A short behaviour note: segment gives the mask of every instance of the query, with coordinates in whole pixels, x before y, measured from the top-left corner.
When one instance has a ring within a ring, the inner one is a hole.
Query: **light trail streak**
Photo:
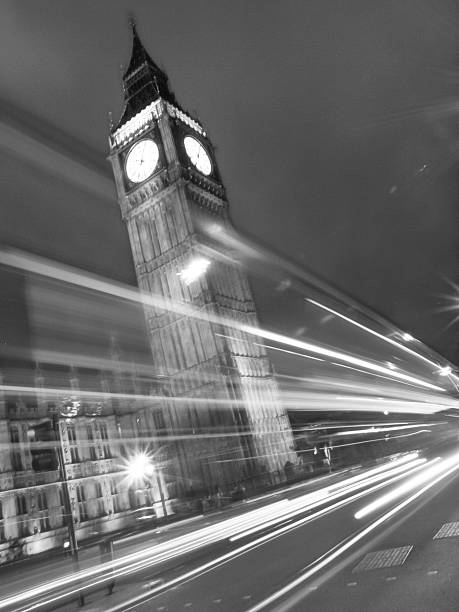
[[[255,341],[254,345],[262,347],[268,349],[277,351],[302,357],[303,358],[309,359],[321,362],[324,362],[325,360],[321,358],[315,357],[310,355],[306,355],[302,353],[298,353],[297,351],[293,351],[270,345],[257,343]]]
[[[386,410],[392,413],[403,413],[430,414],[444,410],[448,407],[458,409],[458,403],[456,399],[452,399],[450,403],[437,403],[429,401],[415,400],[398,400],[391,398],[386,399],[383,401],[372,396],[359,396],[355,395],[341,396],[319,392],[301,393],[284,392],[282,395],[282,404],[290,410],[303,410],[306,406],[308,411],[317,410],[323,410],[328,412],[334,410],[342,412],[347,411],[355,412],[360,411],[381,413]]]
[[[394,481],[404,477],[402,473],[385,482],[379,483],[367,490],[358,492],[348,498],[339,501],[313,514],[278,529],[238,548],[196,568],[151,590],[147,598],[145,596],[135,597],[119,606],[112,607],[106,612],[118,612],[131,610],[135,610],[135,606],[152,598],[157,594],[185,581],[192,579],[228,562],[247,551],[259,547],[265,543],[281,536],[285,533],[313,521],[350,503],[382,487],[386,486]]]
[[[391,378],[414,383],[420,386],[435,390],[444,392],[445,389],[427,382],[419,378],[396,371],[390,369],[363,359],[342,353],[335,350],[324,348],[307,342],[301,341],[276,333],[242,324],[240,329],[248,334],[261,336],[265,339],[287,345],[336,360],[337,359],[353,365],[363,367],[368,370],[383,374]]]
[[[365,528],[359,532],[339,547],[323,556],[319,562],[315,562],[310,565],[310,569],[305,572],[299,577],[261,602],[249,609],[247,612],[259,612],[283,597],[330,564],[345,553],[353,546],[378,527],[390,519],[431,488],[454,472],[459,469],[459,455],[456,455],[447,462],[449,464],[453,463],[452,467],[446,470],[436,478]],[[288,601],[285,605],[276,607],[276,612],[283,612],[289,610],[292,604]]]
[[[391,422],[365,423],[343,424],[340,421],[333,424],[320,423],[315,426],[298,427],[294,428],[294,433],[307,432],[316,432],[320,430],[347,429],[352,430],[347,433],[345,432],[341,435],[346,435],[354,433],[356,427],[365,427],[369,428],[382,427],[388,427],[397,428],[400,426],[410,425],[411,427],[436,426],[447,424],[447,421],[435,422],[431,423],[427,422],[420,423],[413,425],[407,421],[399,422]]]
[[[385,441],[389,438],[385,437],[379,438],[373,438],[369,440],[366,440],[341,444],[333,444],[333,448],[344,448],[350,446],[356,446],[364,444],[371,444],[378,441]],[[422,429],[418,431],[405,434],[401,434],[397,436],[389,436],[390,440],[418,435],[422,433],[430,433],[431,430],[426,429]]]
[[[309,359],[321,362],[324,362],[325,360],[321,358],[308,355],[294,351],[283,349],[282,348],[255,342],[253,342],[254,345],[259,347],[277,351],[298,356]],[[214,335],[235,341],[240,343],[244,343],[244,340],[236,338],[228,335],[217,333]]]
[[[113,367],[113,359],[76,353],[41,349],[34,347],[32,351],[34,361],[41,364],[55,364],[99,370],[111,370]],[[155,370],[153,365],[144,362],[134,361],[124,361],[117,358],[117,365],[124,373],[130,373],[147,378],[149,380],[154,381],[158,379],[164,379],[165,377]],[[27,360],[30,356],[30,350],[26,350],[9,345],[2,347],[2,353],[7,355],[13,359]]]
[[[301,513],[311,510],[322,505],[325,499],[329,502],[339,498],[343,495],[360,489],[362,485],[360,482],[355,484],[347,486],[339,490],[334,495],[327,495],[331,489],[318,496],[318,500],[306,505],[301,504],[299,508],[293,510],[282,516],[276,518],[265,523],[258,524],[253,528],[248,529],[230,538],[231,543],[237,541],[264,529],[294,517]],[[415,471],[425,463],[425,459],[418,459],[406,465],[400,466],[386,473],[380,474],[365,482],[365,486],[372,485],[389,478],[384,484],[397,480],[396,475],[400,475],[401,479]]]
[[[439,457],[436,458],[428,463],[429,469],[424,469],[420,475],[410,479],[402,485],[396,488],[384,495],[378,498],[373,502],[364,507],[354,514],[355,519],[360,519],[380,508],[391,503],[393,501],[411,491],[428,480],[434,477],[444,470],[444,462],[433,467],[432,466],[440,461]]]
[[[347,479],[341,482],[307,494],[293,500],[280,500],[262,508],[253,510],[240,516],[234,517],[183,535],[172,540],[125,556],[118,560],[82,570],[76,574],[64,576],[48,583],[40,585],[4,599],[0,603],[0,610],[29,601],[33,599],[86,580],[93,580],[84,588],[89,588],[109,579],[97,576],[113,570],[119,576],[159,564],[212,543],[227,539],[248,527],[265,523],[268,519],[276,518],[283,512],[288,517],[291,507],[295,508],[297,514],[301,512],[301,504],[305,512],[312,500],[317,506],[363,488],[362,495],[374,489],[364,489],[370,484],[377,487],[384,486],[394,478],[403,477],[402,471],[415,468],[422,459],[418,459],[417,453],[412,453],[401,458]],[[75,587],[73,591],[67,591],[58,594],[52,599],[46,601],[46,605],[77,593],[80,587]],[[35,602],[25,609],[32,610],[42,607],[45,603]],[[315,514],[305,518],[311,521]],[[319,503],[319,496],[323,496]]]
[[[426,357],[389,337],[383,335],[335,310],[311,298],[304,298],[310,303],[326,311],[371,334],[386,342],[423,361],[436,368],[440,367],[439,366],[438,362],[434,362]]]
[[[392,460],[385,464],[372,468],[363,474],[365,476],[373,476],[400,466],[405,465],[414,461],[419,458],[419,452],[413,452],[397,459]],[[351,484],[360,480],[363,476],[358,474],[358,475],[348,478],[345,482],[346,485]],[[337,488],[344,483],[336,483],[329,486],[327,490],[333,490]]]
[[[101,400],[106,399],[126,399],[148,401],[156,405],[160,401],[165,401],[179,403],[186,403],[190,402],[217,405],[244,405],[243,400],[221,399],[213,397],[206,398],[186,397],[182,396],[178,397],[130,393],[98,392],[79,389],[76,395],[79,397],[97,399]],[[46,394],[61,397],[69,396],[68,388],[36,387],[21,385],[10,385],[2,384],[0,388],[3,392],[33,395],[42,395]],[[272,404],[278,405],[273,400]]]
[[[5,265],[81,287],[114,296],[143,305],[170,311],[186,316],[190,316],[233,329],[237,329],[249,335],[282,344],[324,357],[340,361],[388,376],[392,379],[414,383],[422,387],[442,392],[446,392],[443,388],[418,378],[374,363],[336,350],[329,349],[257,327],[237,322],[233,319],[213,315],[196,307],[151,293],[142,293],[127,286],[117,283],[109,282],[94,275],[84,274],[67,266],[58,266],[46,260],[36,257],[32,258],[14,250],[2,250],[0,254],[0,262]]]
[[[384,394],[384,400],[392,399],[405,401],[412,400],[428,403],[444,403],[445,407],[448,406],[458,408],[459,404],[458,400],[450,396],[427,392],[407,383],[403,383],[403,387],[400,387],[400,381],[391,380],[392,385],[386,384],[382,390],[378,382],[373,380],[361,381],[352,383],[339,378],[332,377],[328,375],[302,377],[283,374],[278,374],[277,378],[287,381],[287,389],[293,390],[296,386],[299,389],[306,389],[311,392],[332,394],[333,388],[342,393],[355,393],[357,389],[359,394],[381,401],[381,395]],[[351,368],[342,364],[338,364],[342,367],[349,369]],[[292,386],[289,381],[294,381]],[[359,370],[367,374],[365,370]]]
[[[411,412],[428,414],[442,410],[448,407],[457,409],[458,403],[454,398],[448,403],[444,397],[444,403],[439,403],[411,400],[384,399],[384,405],[381,399],[376,399],[372,396],[340,396],[332,394],[305,392],[297,393],[285,392],[281,394],[283,405],[291,410],[298,409],[298,404],[307,404],[308,410],[327,410],[334,409],[338,411],[375,411],[380,412],[384,409],[394,413],[398,412],[403,413]],[[192,402],[197,406],[220,406],[225,407],[245,405],[243,400],[231,399],[179,396],[149,395],[132,393],[98,392],[81,389],[77,391],[79,400],[85,398],[100,401],[111,399],[121,399],[136,400],[154,404],[163,401],[180,405]],[[37,396],[53,396],[62,399],[68,395],[68,389],[47,387],[39,387],[23,385],[10,385],[2,384],[0,388],[3,392]],[[278,406],[277,400],[265,400],[264,405]]]
[[[279,500],[266,507],[250,511],[241,521],[241,517],[234,517],[201,529],[197,532],[192,532],[176,538],[171,541],[148,548],[125,556],[118,560],[82,570],[74,574],[64,576],[48,583],[39,585],[33,588],[0,601],[0,610],[19,604],[36,597],[42,596],[51,591],[61,589],[72,583],[78,583],[84,580],[89,580],[98,575],[113,570],[121,575],[127,572],[137,571],[143,567],[163,562],[221,539],[225,539],[236,530],[241,527],[242,522],[258,519],[262,520],[266,513],[275,512],[283,505],[288,504],[288,500]],[[78,587],[74,591],[62,593],[52,602],[78,592]],[[32,610],[45,604],[36,602],[26,610]]]
[[[362,373],[367,375],[370,373],[365,370],[347,365],[334,362],[331,362],[331,365],[338,367],[345,368],[354,371]],[[388,380],[393,380],[390,376],[380,375],[382,374],[371,373],[372,376],[383,379]],[[413,383],[405,382],[400,381],[402,384],[419,388],[419,385]]]
[[[382,427],[372,426],[366,429],[355,430],[342,432],[337,432],[331,435],[336,436],[362,435],[366,434],[397,431],[408,429],[425,428],[427,424],[429,427],[436,424],[429,424],[423,423],[421,424],[409,425],[405,425],[394,427]]]

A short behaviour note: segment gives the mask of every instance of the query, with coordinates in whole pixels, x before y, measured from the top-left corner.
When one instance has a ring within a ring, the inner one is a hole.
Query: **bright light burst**
[[[126,477],[130,483],[139,482],[149,478],[153,474],[154,468],[151,455],[144,451],[137,451],[137,452],[129,456],[124,460],[123,471]]]
[[[444,279],[451,287],[454,293],[450,294],[444,294],[440,296],[447,304],[437,309],[438,312],[450,312],[456,315],[452,319],[446,326],[442,331],[445,331],[459,322],[459,314],[457,314],[459,311],[459,285],[447,278]]]
[[[185,283],[187,285],[189,285],[205,274],[211,262],[207,259],[202,257],[198,257],[193,259],[189,263],[182,271],[177,273]]]

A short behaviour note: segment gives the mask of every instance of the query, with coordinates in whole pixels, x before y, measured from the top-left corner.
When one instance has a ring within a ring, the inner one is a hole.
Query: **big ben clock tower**
[[[274,482],[283,478],[283,467],[287,460],[294,460],[293,440],[289,421],[279,402],[277,387],[268,358],[259,341],[240,329],[244,325],[257,326],[257,315],[247,278],[230,253],[222,253],[202,229],[206,224],[215,228],[230,226],[228,205],[212,145],[200,123],[181,109],[169,88],[167,76],[153,61],[143,46],[133,23],[133,42],[131,58],[123,77],[125,104],[121,118],[110,134],[110,152],[121,210],[128,229],[139,287],[145,293],[167,298],[172,308],[146,307],[145,311],[154,361],[168,377],[171,396],[164,408],[165,427],[170,434],[168,471],[172,472],[182,493],[188,488],[198,489],[229,485],[236,480],[256,481],[262,479]],[[187,309],[194,311],[198,316],[189,315]]]

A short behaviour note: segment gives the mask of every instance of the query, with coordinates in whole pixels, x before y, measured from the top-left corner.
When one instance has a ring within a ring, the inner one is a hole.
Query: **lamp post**
[[[163,513],[166,523],[168,522],[168,514],[163,491],[162,486],[159,475],[157,470],[155,470],[156,477],[159,491],[160,495],[161,503],[163,511]]]
[[[55,438],[58,461],[59,476],[63,495],[64,509],[64,515],[66,519],[69,537],[70,550],[75,573],[80,571],[78,551],[78,545],[74,522],[74,518],[72,508],[69,492],[67,475],[62,444],[62,439],[59,427],[59,417],[63,415],[69,417],[68,411],[64,403],[60,415],[56,412],[52,416],[53,429]],[[81,608],[85,603],[83,592],[79,588],[78,595],[78,603]],[[76,416],[77,411],[71,416]]]

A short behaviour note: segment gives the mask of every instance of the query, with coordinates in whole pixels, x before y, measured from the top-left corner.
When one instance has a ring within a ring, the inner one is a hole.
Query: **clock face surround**
[[[212,164],[209,156],[206,150],[199,140],[191,136],[184,136],[183,142],[186,153],[191,162],[196,168],[200,172],[206,176],[210,175],[212,171]]]
[[[129,180],[134,183],[141,183],[152,175],[158,164],[159,158],[159,149],[156,143],[151,138],[147,138],[141,140],[134,145],[129,152],[126,159],[125,168],[126,174]]]

